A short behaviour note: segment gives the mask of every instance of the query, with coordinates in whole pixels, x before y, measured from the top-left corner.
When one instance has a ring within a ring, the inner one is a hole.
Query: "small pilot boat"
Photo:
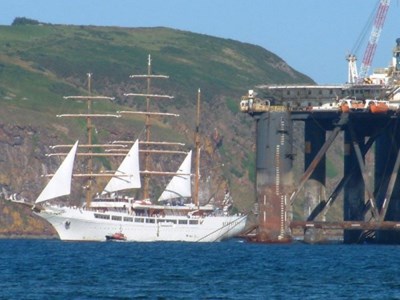
[[[126,241],[127,238],[126,237],[123,233],[113,233],[115,234],[110,234],[106,235],[106,240],[109,241]]]

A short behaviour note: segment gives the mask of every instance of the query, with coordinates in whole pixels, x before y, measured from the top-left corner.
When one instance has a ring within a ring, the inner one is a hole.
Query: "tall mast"
[[[130,78],[146,78],[147,82],[147,87],[146,94],[131,93],[123,94],[126,96],[138,96],[145,97],[146,101],[146,112],[120,111],[121,114],[125,113],[138,114],[145,114],[145,132],[146,136],[144,141],[147,142],[145,150],[149,150],[148,146],[151,142],[151,116],[155,115],[174,116],[180,116],[176,114],[158,113],[150,112],[150,103],[151,99],[156,98],[163,98],[172,99],[174,96],[163,95],[151,94],[151,78],[161,78],[168,79],[170,76],[162,75],[152,75],[151,61],[151,57],[152,56],[148,55],[148,66],[146,75],[130,75]],[[151,172],[148,172],[150,165],[150,159],[151,151],[144,151],[144,167],[145,171],[141,173],[144,174],[143,187],[143,199],[149,199],[149,188],[150,176]]]
[[[148,60],[147,81],[147,86],[146,107],[146,112],[150,112],[150,99],[149,95],[151,94],[151,57],[152,56],[148,55]],[[150,140],[150,130],[151,126],[150,119],[150,115],[146,114],[145,122],[145,126],[146,140],[148,143]],[[150,176],[146,175],[144,175],[144,190],[143,195],[144,199],[148,199],[149,197],[149,188]],[[144,154],[145,158],[145,162],[144,164],[145,170],[149,170],[150,155],[151,154],[147,152]]]
[[[198,89],[197,102],[196,124],[195,135],[195,147],[196,151],[195,168],[195,172],[194,193],[193,198],[195,206],[199,206],[199,189],[200,167],[200,139],[199,135],[200,119],[200,99],[201,93],[200,89]]]
[[[87,127],[87,143],[89,146],[88,150],[89,156],[88,155],[87,173],[91,175],[93,173],[93,159],[92,152],[93,154],[92,141],[92,122],[90,114],[92,113],[92,99],[88,98],[87,101],[87,112],[88,116],[86,117],[87,123],[86,121]],[[86,203],[87,207],[90,207],[92,195],[93,176],[89,176],[86,189]],[[88,95],[91,96],[91,73],[87,73],[88,79]]]
[[[93,156],[94,158],[92,135],[93,131],[92,118],[105,117],[120,117],[120,115],[110,114],[92,114],[92,102],[95,100],[114,100],[114,97],[98,96],[91,96],[91,80],[92,74],[87,72],[88,80],[88,96],[64,96],[63,98],[65,99],[82,101],[83,100],[87,101],[87,114],[67,114],[57,115],[57,117],[81,117],[86,119],[87,145],[81,145],[87,148],[87,152],[83,154],[77,153],[77,156],[85,155],[85,157],[88,157],[87,172],[88,173],[83,175],[88,178],[86,189],[86,207],[90,207],[91,203],[92,195],[93,178],[98,176],[93,175]]]

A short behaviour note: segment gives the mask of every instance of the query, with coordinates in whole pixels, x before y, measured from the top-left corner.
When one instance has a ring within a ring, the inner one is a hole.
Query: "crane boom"
[[[390,0],[380,0],[379,6],[375,17],[374,24],[372,29],[367,47],[363,58],[362,63],[359,74],[359,82],[363,80],[366,76],[368,72],[372,62],[375,52],[380,35],[385,21],[388,9],[390,4]]]

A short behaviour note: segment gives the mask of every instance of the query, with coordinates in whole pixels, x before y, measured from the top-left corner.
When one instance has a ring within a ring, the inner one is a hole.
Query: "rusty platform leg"
[[[288,192],[293,189],[293,180],[292,165],[293,161],[292,152],[292,123],[289,112],[284,111],[284,107],[278,107],[275,112],[272,106],[271,111],[260,115],[256,120],[257,147],[256,172],[257,197],[259,205],[259,225],[256,240],[258,242],[275,243],[291,241],[289,227],[288,216],[286,212],[287,196]]]
[[[304,216],[309,220],[314,220],[312,213],[319,205],[322,200],[326,200],[325,191],[326,169],[326,159],[324,155],[323,157],[313,171],[304,186],[305,201],[304,204]],[[313,120],[307,120],[305,123],[305,154],[304,158],[305,170],[308,168],[320,149],[325,144],[326,131],[318,124]],[[324,237],[322,229],[309,228],[304,231],[304,241],[310,243],[321,242]]]
[[[355,167],[355,171],[344,187],[344,203],[343,214],[344,214],[343,221],[351,221],[364,220],[364,201],[365,187],[363,179],[354,148],[350,132],[346,128],[345,132],[344,158],[344,173],[352,172],[350,171]],[[362,230],[345,230],[343,239],[344,243],[358,243]],[[360,146],[364,146],[364,136],[357,135],[355,138]]]

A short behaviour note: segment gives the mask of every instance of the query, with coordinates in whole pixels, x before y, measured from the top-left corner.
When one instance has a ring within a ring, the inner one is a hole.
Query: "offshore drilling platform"
[[[378,70],[361,82],[354,80],[351,65],[354,61],[349,58],[349,83],[342,85],[316,86],[286,86],[266,85],[256,87],[257,94],[252,90],[240,100],[240,111],[249,114],[256,121],[256,181],[258,226],[246,236],[250,241],[275,243],[288,242],[294,239],[299,232],[306,242],[322,242],[328,240],[331,234],[338,234],[344,243],[359,243],[367,240],[379,243],[400,243],[400,166],[400,38],[393,52],[393,59],[390,67]],[[340,180],[328,188],[327,183],[327,160],[331,161],[330,150],[334,144],[340,144],[342,151],[339,160],[343,169]],[[304,156],[300,161],[305,163],[300,176],[295,177],[294,164],[299,159],[294,150],[294,132],[304,145]],[[341,206],[342,219],[329,220],[329,212],[335,202]],[[294,214],[294,205],[300,201],[307,209],[305,215]],[[298,134],[300,126],[303,134]]]

